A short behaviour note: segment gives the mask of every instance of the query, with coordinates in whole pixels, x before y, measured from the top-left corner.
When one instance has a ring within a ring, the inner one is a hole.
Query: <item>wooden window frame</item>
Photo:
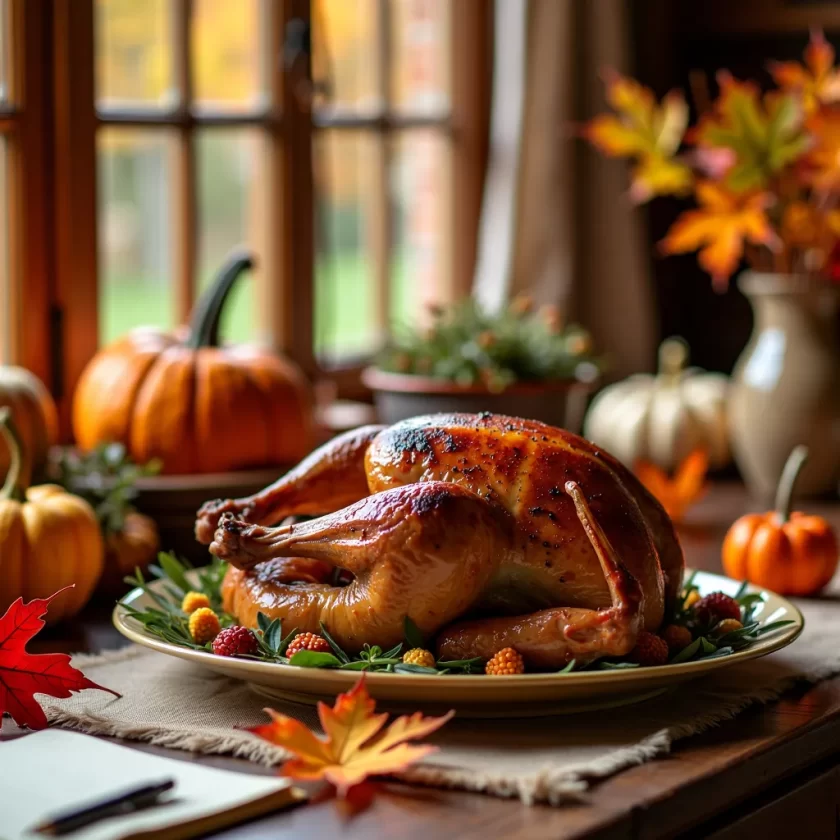
[[[333,110],[313,114],[311,102],[297,91],[282,63],[285,27],[292,18],[311,20],[311,0],[261,0],[267,40],[267,106],[244,114],[192,109],[189,24],[193,0],[179,0],[174,4],[175,80],[180,92],[179,105],[170,111],[112,108],[96,112],[94,81],[94,0],[11,0],[17,36],[23,46],[15,72],[23,82],[11,164],[13,205],[23,209],[11,239],[17,329],[13,337],[13,360],[33,370],[49,384],[58,399],[64,436],[69,437],[69,395],[98,345],[98,289],[96,131],[103,126],[167,127],[178,135],[178,161],[173,197],[177,249],[174,268],[177,321],[184,322],[194,300],[197,238],[195,129],[216,126],[258,126],[265,137],[264,180],[266,184],[260,247],[263,282],[258,282],[258,336],[296,361],[312,379],[330,378],[343,396],[360,394],[359,365],[325,371],[314,355],[314,196],[312,150],[314,133],[325,128],[371,130],[377,138],[376,172],[377,202],[370,242],[376,258],[376,322],[381,330],[387,324],[391,236],[387,186],[391,133],[431,125],[447,133],[452,145],[451,298],[470,293],[487,152],[492,41],[492,0],[453,0],[451,15],[451,92],[449,116],[444,120],[404,116],[387,111],[388,96],[383,96],[383,111],[370,117]],[[388,44],[381,44],[380,79],[388,85]],[[387,41],[387,0],[380,0],[383,39]],[[7,129],[7,117],[0,115],[0,129]]]
[[[44,245],[52,240],[51,180],[52,176],[50,136],[51,130],[50,87],[48,30],[49,0],[8,0],[10,99],[11,105],[0,114],[0,129],[7,143],[8,225],[7,237],[10,308],[8,345],[10,352],[8,362],[25,366],[54,388],[58,383],[53,379],[52,348],[49,342],[52,298],[51,281],[54,253]]]

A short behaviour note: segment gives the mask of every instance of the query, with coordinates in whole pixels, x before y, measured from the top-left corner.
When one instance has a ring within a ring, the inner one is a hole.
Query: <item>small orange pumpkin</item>
[[[0,615],[18,597],[28,600],[47,597],[58,590],[73,585],[72,589],[62,592],[51,605],[47,621],[52,623],[75,614],[87,603],[101,574],[103,566],[103,542],[95,513],[87,502],[54,484],[30,486],[25,477],[29,475],[28,454],[22,446],[8,407],[0,409],[0,439],[5,439],[11,453],[11,464],[4,484],[0,490]]]
[[[226,299],[240,273],[252,266],[250,255],[236,254],[229,259],[212,287],[203,295],[194,311],[186,341],[155,328],[139,328],[98,353],[86,367],[75,391],[73,406],[73,428],[79,448],[87,452],[103,441],[121,442],[137,464],[160,458],[165,474],[209,473],[296,463],[310,450],[313,436],[312,408],[309,387],[301,371],[289,361],[259,347],[219,346],[219,319]]]
[[[159,547],[159,534],[155,522],[149,516],[133,511],[125,514],[120,531],[105,532],[105,547],[104,570],[97,587],[97,594],[111,596],[122,594],[127,588],[124,578],[139,569],[144,573],[150,564],[156,559]]]
[[[723,543],[722,560],[725,573],[734,579],[745,580],[784,595],[806,596],[815,594],[829,583],[836,570],[838,562],[838,542],[834,531],[828,522],[819,516],[790,511],[794,486],[800,471],[808,456],[808,449],[798,445],[788,458],[778,485],[775,510],[766,513],[742,515],[730,528]]]

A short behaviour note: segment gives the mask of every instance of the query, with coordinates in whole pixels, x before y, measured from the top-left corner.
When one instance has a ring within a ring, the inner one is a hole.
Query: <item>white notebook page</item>
[[[113,840],[144,831],[152,831],[225,811],[285,790],[291,784],[285,779],[239,773],[203,766],[197,763],[161,757],[104,741],[95,737],[57,729],[46,730],[0,743],[0,840],[43,837],[29,830],[45,819],[68,809],[75,809],[131,788],[172,778],[176,783],[174,790],[162,796],[173,800],[170,804],[102,821],[67,835],[68,840]]]

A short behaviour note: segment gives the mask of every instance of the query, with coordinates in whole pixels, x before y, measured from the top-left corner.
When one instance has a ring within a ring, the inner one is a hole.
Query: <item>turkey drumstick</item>
[[[465,489],[439,481],[396,488],[366,498],[342,510],[307,522],[273,528],[243,523],[224,513],[210,550],[237,569],[223,582],[223,607],[246,623],[255,625],[258,610],[302,632],[318,632],[322,620],[341,647],[357,652],[366,641],[388,648],[403,640],[405,616],[410,616],[424,633],[432,634],[467,611],[485,589],[500,563],[510,562],[514,553],[512,518]],[[267,560],[288,557],[309,558],[350,571],[356,577],[346,588],[321,585],[290,585],[243,571]]]
[[[207,545],[212,541],[219,519],[226,512],[252,523],[272,525],[291,515],[315,515],[334,511],[368,495],[368,489],[364,463],[365,454],[371,441],[385,427],[371,425],[355,429],[338,436],[313,452],[292,470],[273,484],[253,496],[232,500],[217,499],[205,503],[198,512],[195,530],[197,540]]]

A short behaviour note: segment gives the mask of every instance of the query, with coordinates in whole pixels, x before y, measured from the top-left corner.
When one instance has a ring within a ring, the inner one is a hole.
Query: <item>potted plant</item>
[[[447,307],[431,307],[431,324],[425,329],[402,329],[363,376],[364,383],[373,390],[380,421],[390,424],[415,415],[436,412],[469,412],[488,411],[538,419],[557,426],[579,431],[588,396],[594,388],[601,367],[593,354],[589,334],[580,327],[562,328],[557,309],[551,305],[535,310],[529,298],[520,296],[501,312],[490,313],[472,299]]]
[[[665,255],[698,250],[698,262],[722,291],[745,258],[750,267],[739,279],[739,286],[754,307],[754,331],[734,371],[728,409],[729,432],[735,459],[747,484],[757,495],[770,496],[789,453],[799,443],[820,454],[802,472],[800,490],[813,495],[833,487],[840,467],[840,366],[835,332],[836,282],[840,277],[840,71],[834,67],[834,51],[819,31],[814,33],[806,50],[803,62],[773,63],[768,67],[776,88],[763,94],[755,83],[739,81],[723,70],[717,76],[719,91],[715,101],[698,102],[699,120],[689,129],[687,104],[681,92],[671,91],[658,103],[651,91],[630,79],[613,74],[607,77],[607,96],[614,113],[599,115],[584,127],[584,135],[605,154],[634,160],[630,196],[639,203],[658,195],[694,196],[698,207],[680,214],[659,246]]]

